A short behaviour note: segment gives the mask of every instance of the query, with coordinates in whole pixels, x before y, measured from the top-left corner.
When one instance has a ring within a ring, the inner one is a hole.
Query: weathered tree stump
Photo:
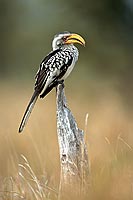
[[[65,94],[64,91],[64,85],[60,83],[57,87],[57,130],[59,146],[60,154],[61,171],[60,178],[59,199],[69,199],[74,197],[75,198],[79,197],[85,193],[86,189],[88,186],[88,182],[89,178],[88,177],[89,173],[88,154],[86,146],[84,140],[84,132],[77,127],[77,124],[69,108],[67,107]]]

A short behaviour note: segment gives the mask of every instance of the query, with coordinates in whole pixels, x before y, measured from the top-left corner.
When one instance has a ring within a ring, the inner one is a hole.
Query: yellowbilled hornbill
[[[52,51],[45,57],[41,63],[38,71],[35,78],[36,80],[35,85],[34,92],[31,98],[23,117],[19,128],[19,132],[22,132],[26,124],[34,106],[39,95],[40,95],[41,98],[45,97],[53,88],[57,86],[60,81],[62,81],[67,78],[70,73],[72,70],[78,58],[79,53],[77,48],[72,44],[77,43],[78,43],[82,45],[86,45],[84,40],[80,35],[72,33],[65,31],[65,32],[57,34],[54,38],[52,44],[53,51]]]

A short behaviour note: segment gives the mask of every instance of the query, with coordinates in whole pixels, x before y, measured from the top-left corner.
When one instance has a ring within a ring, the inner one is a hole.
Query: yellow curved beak
[[[70,34],[72,35],[68,36],[65,42],[65,44],[68,44],[77,43],[82,45],[85,46],[85,41],[80,35],[76,34]]]

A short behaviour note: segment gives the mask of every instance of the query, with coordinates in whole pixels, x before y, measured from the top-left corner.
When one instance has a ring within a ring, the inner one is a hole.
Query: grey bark
[[[78,197],[84,193],[85,193],[86,189],[88,186],[89,181],[88,177],[89,173],[88,154],[86,146],[84,140],[84,132],[78,128],[77,124],[70,109],[67,106],[66,99],[64,91],[64,85],[60,83],[57,87],[57,130],[59,146],[60,156],[61,169],[60,180],[59,199],[69,199],[74,197]]]

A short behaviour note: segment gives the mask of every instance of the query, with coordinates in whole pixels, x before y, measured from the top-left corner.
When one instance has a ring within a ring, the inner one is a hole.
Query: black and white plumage
[[[35,85],[34,92],[29,103],[25,112],[19,128],[19,132],[22,132],[26,124],[34,106],[39,96],[39,94],[41,98],[45,97],[53,88],[57,86],[59,81],[64,80],[66,79],[71,72],[78,58],[79,53],[77,48],[72,44],[77,43],[78,43],[82,45],[86,45],[84,40],[80,35],[67,32],[56,34],[53,40],[52,45],[53,51],[48,54],[41,63],[38,71],[35,78],[36,80]]]

